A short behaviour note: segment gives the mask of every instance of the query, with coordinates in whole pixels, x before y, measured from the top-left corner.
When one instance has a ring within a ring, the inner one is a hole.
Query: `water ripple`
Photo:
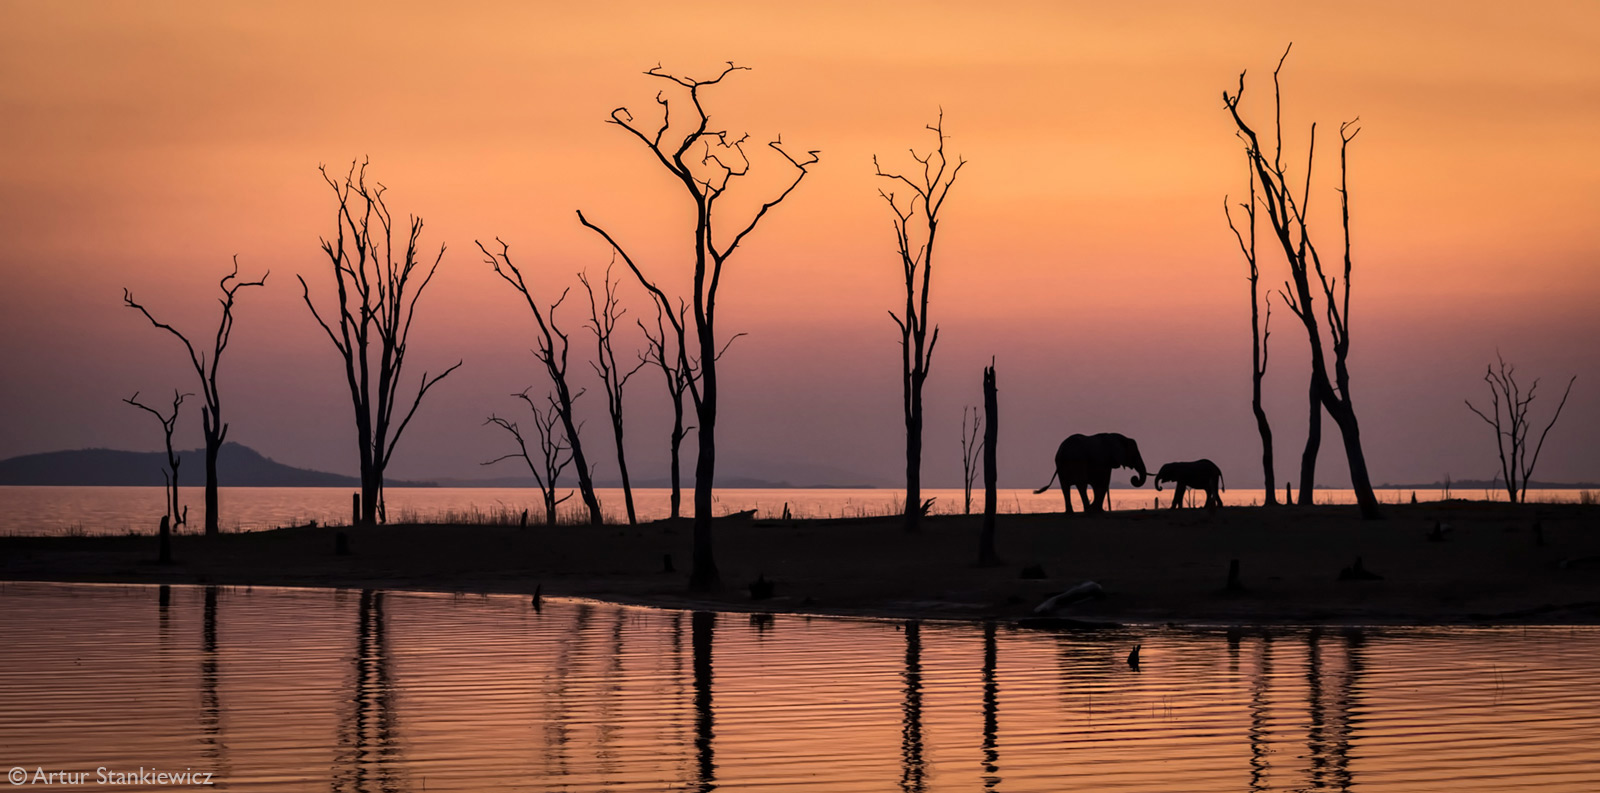
[[[1593,791],[1600,788],[1593,747],[1600,741],[1600,629],[1579,628],[1196,631],[1133,629],[1079,636],[970,624],[694,614],[550,600],[538,611],[522,597],[246,588],[6,584],[0,590],[0,761],[26,770],[209,771],[220,789],[369,791],[438,790],[696,791],[725,790],[930,791],[1095,789],[1136,791],[1479,790]],[[1134,642],[1144,646],[1138,671],[1123,661]]]

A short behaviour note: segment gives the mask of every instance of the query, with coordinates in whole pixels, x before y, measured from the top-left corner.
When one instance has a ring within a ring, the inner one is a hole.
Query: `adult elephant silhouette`
[[[1094,435],[1073,434],[1061,443],[1055,456],[1055,472],[1048,483],[1034,492],[1044,494],[1059,477],[1065,501],[1065,512],[1073,513],[1070,493],[1073,486],[1077,486],[1085,513],[1102,512],[1109,487],[1111,470],[1115,468],[1129,468],[1137,472],[1130,481],[1134,487],[1142,487],[1148,475],[1136,442],[1132,439],[1117,433],[1103,433]],[[1095,492],[1091,503],[1087,489],[1092,487]]]
[[[1222,473],[1217,465],[1207,458],[1189,462],[1173,462],[1162,465],[1155,478],[1155,489],[1160,492],[1162,482],[1172,482],[1176,485],[1171,509],[1179,508],[1186,490],[1190,488],[1204,491],[1206,495],[1205,507],[1209,510],[1223,506],[1218,489],[1224,489]]]

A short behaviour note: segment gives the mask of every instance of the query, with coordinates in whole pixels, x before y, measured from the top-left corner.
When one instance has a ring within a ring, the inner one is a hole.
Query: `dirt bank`
[[[724,583],[721,592],[691,595],[686,589],[691,533],[688,524],[523,529],[497,526],[407,525],[362,529],[306,528],[174,539],[174,565],[155,565],[155,539],[147,537],[0,538],[0,579],[18,580],[275,585],[534,593],[579,596],[661,606],[970,619],[1026,617],[1046,597],[1087,580],[1099,582],[1108,596],[1063,608],[1057,615],[1085,620],[1203,623],[1600,623],[1600,506],[1447,502],[1386,506],[1386,520],[1363,523],[1349,506],[1124,512],[1096,516],[1002,515],[997,528],[1002,567],[976,567],[979,517],[932,517],[920,534],[907,535],[895,520],[725,521],[716,528],[716,551]],[[747,587],[760,574],[776,584],[773,598],[754,601]],[[1339,580],[1358,557],[1375,579]],[[1229,563],[1239,560],[1241,591],[1226,589]],[[335,554],[335,532],[346,532],[351,554]],[[1428,537],[1437,521],[1449,528],[1438,541]],[[1044,578],[1023,578],[1027,567],[1038,567]],[[664,556],[670,555],[676,572],[664,572]]]

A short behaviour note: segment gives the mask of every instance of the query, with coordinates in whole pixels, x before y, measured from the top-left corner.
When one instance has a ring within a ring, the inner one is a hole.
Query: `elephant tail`
[[[1052,472],[1052,476],[1049,482],[1044,486],[1035,490],[1034,494],[1041,494],[1047,491],[1055,482],[1060,471]]]

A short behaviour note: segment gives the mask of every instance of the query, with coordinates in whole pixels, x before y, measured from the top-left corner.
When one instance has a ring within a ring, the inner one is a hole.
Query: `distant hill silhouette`
[[[803,489],[872,489],[879,486],[867,484],[854,485],[816,484],[797,486],[787,481],[778,481],[736,476],[718,476],[717,487],[733,489],[789,489],[799,487]],[[510,488],[535,487],[537,482],[530,476],[507,476],[487,478],[439,478],[433,481],[440,487],[478,488]],[[632,480],[633,488],[670,488],[670,479],[646,477]],[[597,478],[593,482],[597,488],[621,488],[620,480]],[[685,478],[681,485],[687,490],[693,490],[693,476]],[[562,489],[576,487],[575,483],[564,479]]]
[[[84,449],[27,455],[0,460],[0,485],[87,486],[161,486],[166,463],[165,452],[139,452],[103,449]],[[219,485],[229,487],[358,487],[360,481],[355,477],[292,467],[278,463],[241,444],[232,442],[223,444],[218,457]],[[204,449],[179,452],[181,481],[192,487],[204,484]],[[434,483],[391,480],[386,485],[397,487],[432,487]]]
[[[1491,489],[1501,493],[1505,490],[1505,483],[1500,480],[1454,480],[1448,485],[1452,491]],[[1533,480],[1526,487],[1530,490],[1584,489],[1600,489],[1600,484],[1589,482],[1564,483]],[[1377,489],[1424,490],[1443,490],[1446,484],[1440,480],[1431,483],[1421,484],[1386,484],[1376,485]]]

